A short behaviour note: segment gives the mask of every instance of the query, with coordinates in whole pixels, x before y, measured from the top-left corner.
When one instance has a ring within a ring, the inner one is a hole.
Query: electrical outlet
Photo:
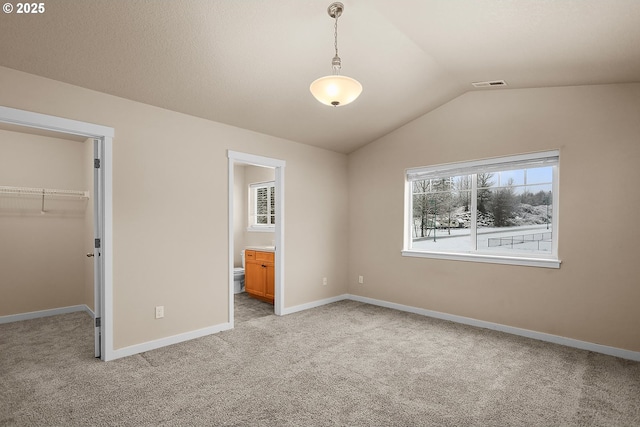
[[[155,309],[155,318],[158,319],[163,318],[164,316],[164,306],[156,306]]]
[[[358,276],[358,282],[359,284],[363,284],[364,283],[364,279],[362,275]]]
[[[322,283],[324,287],[325,286],[328,284],[328,280],[327,277],[323,277]]]

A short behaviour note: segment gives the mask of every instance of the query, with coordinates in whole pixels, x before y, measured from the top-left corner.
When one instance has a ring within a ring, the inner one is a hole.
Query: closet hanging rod
[[[72,190],[52,189],[43,188],[23,187],[0,186],[0,194],[26,195],[47,196],[63,196],[68,197],[89,198],[89,192],[87,191]]]

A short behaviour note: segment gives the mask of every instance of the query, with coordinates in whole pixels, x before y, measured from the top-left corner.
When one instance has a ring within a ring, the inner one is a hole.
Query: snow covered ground
[[[511,253],[551,253],[551,240],[535,241],[527,242],[518,244],[489,247],[488,240],[491,238],[508,238],[526,235],[551,232],[551,225],[541,224],[539,225],[531,225],[507,227],[483,227],[478,229],[477,244],[478,251],[504,254]],[[450,235],[447,229],[441,229],[435,230],[435,243],[432,229],[430,237],[419,239],[414,239],[412,243],[412,249],[443,252],[461,252],[473,250],[469,229],[461,228],[463,229],[451,229]]]

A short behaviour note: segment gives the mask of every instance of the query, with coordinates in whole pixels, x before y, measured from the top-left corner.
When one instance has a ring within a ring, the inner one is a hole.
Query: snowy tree
[[[434,215],[435,226],[446,227],[450,235],[451,219],[453,208],[452,185],[452,178],[440,178],[438,179],[432,180],[432,188],[434,192],[431,198],[432,208]]]
[[[416,230],[416,237],[425,237],[428,229],[428,218],[430,213],[429,208],[429,200],[430,180],[422,180],[413,182],[413,218],[418,220],[418,230]]]
[[[493,173],[479,173],[477,176],[477,208],[480,213],[485,214],[488,212],[488,206],[492,196],[492,192],[488,187],[494,186],[494,182],[490,180],[494,177]]]
[[[509,219],[512,217],[517,205],[517,199],[513,185],[513,179],[510,179],[506,187],[499,188],[494,191],[490,203],[491,213],[493,214],[494,224],[497,227],[507,226],[510,225]]]
[[[463,206],[465,212],[469,212],[471,207],[471,176],[469,175],[462,176],[456,177],[455,182],[455,189],[457,190],[456,207]]]
[[[527,204],[533,206],[548,205],[552,199],[551,195],[551,191],[546,192],[541,190],[536,193],[535,194],[529,191],[525,191],[520,197],[520,203]]]
[[[454,206],[451,178],[437,178],[439,179],[422,180],[413,182],[413,216],[416,228],[415,233],[416,237],[427,237],[430,233],[430,229],[446,226],[450,232],[452,213]]]

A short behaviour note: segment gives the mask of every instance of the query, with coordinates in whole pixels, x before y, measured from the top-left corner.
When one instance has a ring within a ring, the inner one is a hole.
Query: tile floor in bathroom
[[[266,303],[251,297],[245,292],[234,294],[234,322],[236,325],[243,322],[257,318],[274,315],[274,307],[272,304]]]

